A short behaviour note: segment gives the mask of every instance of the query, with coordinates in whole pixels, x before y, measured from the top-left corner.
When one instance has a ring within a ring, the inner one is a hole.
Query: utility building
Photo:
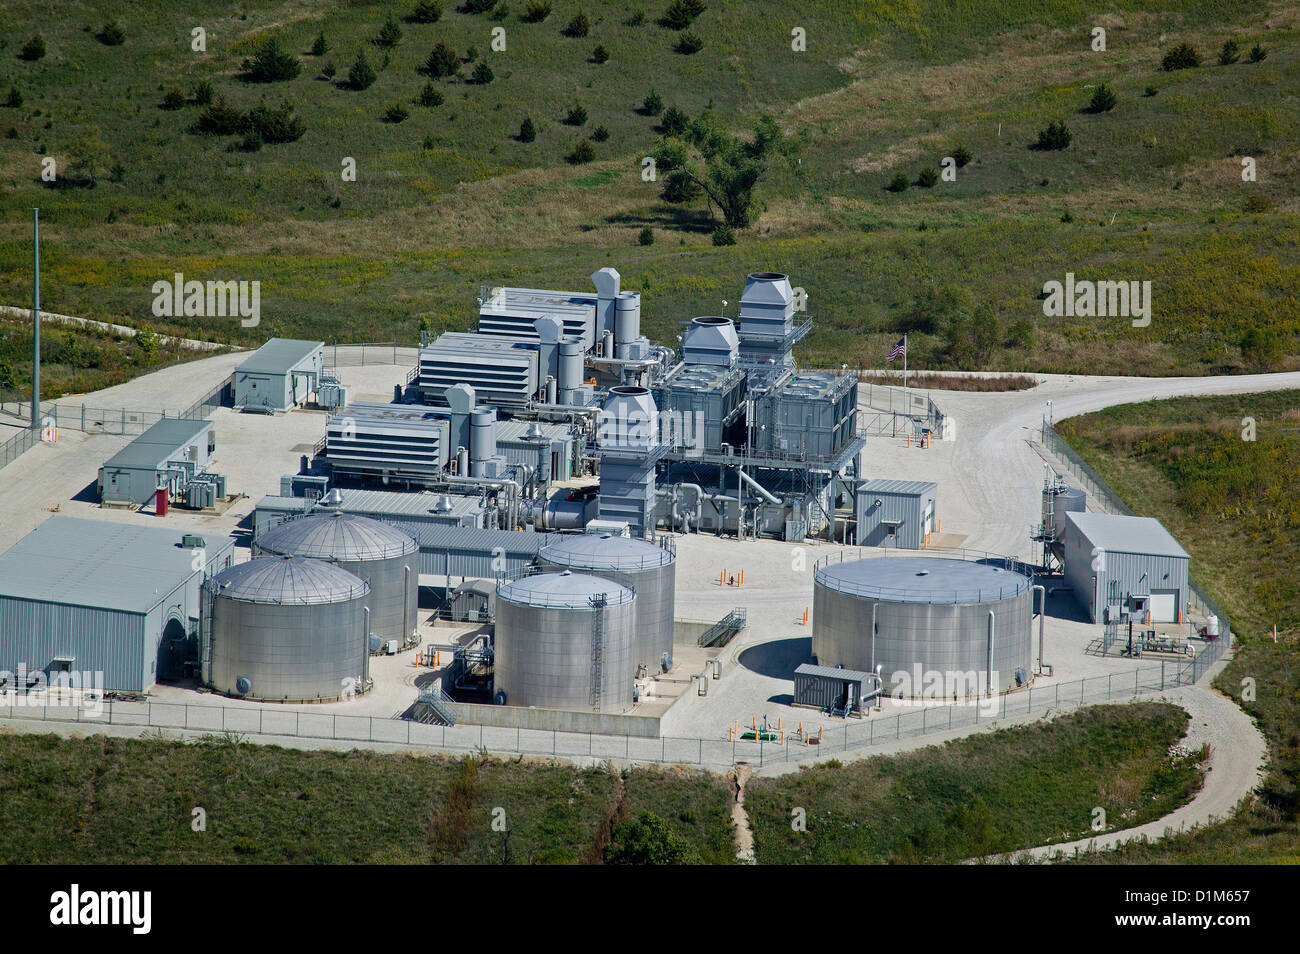
[[[1184,619],[1189,598],[1188,581],[1189,555],[1155,518],[1069,511],[1065,516],[1064,562],[1066,579],[1092,622],[1103,622],[1127,612],[1139,621],[1180,622]]]
[[[103,689],[143,692],[159,680],[181,678],[188,660],[197,658],[197,629],[200,612],[199,589],[205,577],[233,563],[233,539],[223,536],[198,536],[136,524],[82,519],[58,515],[50,518],[0,556],[0,669],[9,674],[11,688],[21,667],[29,671],[102,673]]]
[[[178,493],[207,469],[215,449],[215,434],[211,421],[183,418],[164,418],[154,424],[106,462],[99,472],[98,485],[102,506],[142,506],[153,499],[157,490],[164,489],[170,494]]]
[[[925,546],[929,536],[937,527],[936,503],[937,499],[937,484],[933,482],[876,479],[863,481],[856,488],[857,543],[861,546],[891,547],[919,549]]]
[[[290,339],[272,338],[236,368],[233,377],[234,408],[271,413],[288,410],[306,402],[311,395],[319,390],[323,373],[323,342]]]

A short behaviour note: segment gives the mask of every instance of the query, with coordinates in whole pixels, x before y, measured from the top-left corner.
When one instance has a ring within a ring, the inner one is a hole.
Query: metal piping
[[[408,638],[413,635],[414,627],[410,625],[408,620],[411,570],[408,563],[404,568],[403,616],[403,631]]]
[[[991,695],[991,677],[994,647],[995,625],[995,612],[990,608],[988,615],[987,652],[986,675],[986,696]]]
[[[1042,673],[1045,665],[1044,660],[1044,627],[1046,590],[1043,585],[1033,585],[1031,592],[1036,592],[1040,594],[1039,605],[1039,637],[1038,674]],[[1032,619],[1031,621],[1031,640],[1032,638]]]
[[[368,606],[363,606],[363,660],[362,685],[360,691],[364,691],[364,687],[369,680],[370,636],[370,610]]]
[[[770,503],[779,506],[782,502],[759,484],[751,477],[740,470],[740,478],[746,483],[756,490],[760,495]]]

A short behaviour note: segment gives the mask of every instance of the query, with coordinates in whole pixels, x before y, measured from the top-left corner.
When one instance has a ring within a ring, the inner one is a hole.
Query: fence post
[[[1161,660],[1161,690],[1163,691],[1165,688],[1165,660]]]
[[[897,716],[896,723],[896,740],[901,738],[901,713]]]

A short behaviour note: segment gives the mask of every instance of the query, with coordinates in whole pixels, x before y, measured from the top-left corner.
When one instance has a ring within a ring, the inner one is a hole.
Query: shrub
[[[101,30],[97,35],[97,39],[106,46],[117,46],[121,45],[125,42],[126,36],[125,30],[121,26],[116,20],[110,20],[102,26]]]
[[[642,111],[648,115],[655,116],[659,115],[663,109],[663,101],[660,95],[652,88],[644,99],[642,105]]]
[[[918,175],[917,185],[926,188],[932,188],[939,180],[939,172],[932,166],[925,166]]]
[[[399,104],[393,104],[388,107],[385,112],[383,118],[385,122],[397,124],[405,121],[409,116],[408,110],[403,106]]]
[[[470,14],[479,14],[489,12],[496,5],[496,0],[464,0],[464,4],[459,8],[460,12]]]
[[[704,44],[703,40],[696,34],[688,31],[681,34],[674,48],[677,53],[685,55],[691,55],[699,51],[703,48]]]
[[[1243,336],[1240,343],[1244,359],[1251,365],[1257,368],[1266,369],[1277,365],[1283,357],[1285,350],[1276,332],[1271,331],[1255,326],[1247,330]]]
[[[238,109],[228,104],[219,94],[210,105],[201,112],[197,122],[197,128],[199,132],[212,135],[228,135],[242,132],[248,128],[248,116]]]
[[[518,136],[519,141],[527,143],[532,142],[536,139],[536,128],[534,123],[530,117],[525,117],[521,124]]]
[[[426,82],[418,97],[418,104],[425,107],[435,107],[443,104],[445,100],[444,95],[430,82]]]
[[[400,42],[403,32],[393,17],[389,14],[374,41],[376,45],[384,49],[392,49]]]
[[[598,143],[608,141],[610,133],[604,125],[599,125],[593,130],[591,139]]]
[[[563,121],[566,125],[577,126],[583,126],[588,120],[588,114],[583,106],[575,104],[568,112]]]
[[[475,45],[471,45],[467,49],[462,62],[469,63],[479,58],[479,51]]]
[[[262,104],[250,110],[248,118],[251,126],[260,136],[265,143],[272,144],[293,142],[302,137],[305,131],[305,126],[301,118],[293,114],[291,104],[285,100],[279,107],[270,107]]]
[[[455,75],[460,69],[460,59],[454,48],[449,43],[440,40],[434,47],[424,63],[424,70],[427,74],[436,78]]]
[[[579,8],[577,12],[565,27],[563,31],[564,35],[574,38],[586,37],[590,33],[591,23],[590,18],[582,8]]]
[[[649,246],[654,244],[655,239],[653,229],[647,225],[640,232],[638,238],[638,244],[642,246]]]
[[[323,31],[318,34],[313,42],[310,51],[313,56],[322,56],[328,51],[329,47]]]
[[[1067,208],[1060,217],[1060,222],[1065,224],[1074,223],[1074,216]]]
[[[660,25],[670,29],[683,30],[689,26],[707,7],[703,0],[673,0],[659,21]]]
[[[1037,142],[1034,147],[1041,150],[1061,150],[1068,147],[1072,139],[1072,134],[1064,122],[1059,120],[1050,123],[1043,129],[1039,130]]]
[[[886,188],[890,191],[897,193],[906,191],[910,187],[910,182],[906,174],[900,171],[893,176]]]
[[[1273,203],[1268,197],[1256,194],[1249,195],[1243,204],[1244,211],[1248,213],[1264,213],[1272,211],[1273,207]]]
[[[610,55],[603,45],[598,45],[593,51],[591,59],[597,64],[604,64],[610,59]]]
[[[1249,54],[1249,59],[1251,63],[1260,63],[1267,57],[1267,50],[1259,44],[1257,42],[1252,48]]]
[[[961,144],[957,144],[952,151],[952,157],[957,167],[962,168],[969,164],[973,159],[973,155],[969,149]]]
[[[183,93],[180,89],[172,88],[165,93],[162,102],[162,108],[166,110],[178,110],[184,107],[186,101]]]
[[[1094,91],[1089,104],[1088,111],[1095,114],[1110,111],[1117,105],[1117,96],[1107,83],[1101,83]]]
[[[194,85],[193,92],[193,100],[196,105],[205,106],[211,103],[214,95],[214,89],[211,83],[206,80],[200,80]]]
[[[662,115],[661,126],[665,136],[680,136],[687,129],[688,119],[685,113],[674,106],[666,109]]]
[[[357,56],[348,73],[348,85],[354,90],[363,90],[368,88],[377,80],[377,73],[366,57],[364,50],[358,52]]]
[[[528,0],[523,17],[524,22],[536,23],[544,21],[552,12],[552,3],[548,0]]]
[[[635,27],[643,25],[646,21],[646,16],[643,10],[637,9],[625,22],[626,26]]]
[[[17,87],[11,85],[11,88],[6,98],[4,105],[10,108],[20,108],[23,103],[23,98]]]
[[[492,82],[494,78],[494,74],[491,68],[485,61],[480,61],[475,67],[472,73],[472,78],[474,82],[481,85],[485,85]]]
[[[32,37],[24,43],[19,52],[19,58],[28,61],[35,61],[43,58],[46,54],[46,47],[42,36],[38,34]]]
[[[248,152],[255,152],[260,150],[264,143],[262,138],[256,130],[248,130],[236,147],[239,151]]]
[[[732,227],[724,222],[718,225],[714,230],[711,237],[712,245],[719,247],[736,245],[736,240],[735,233]]]
[[[1158,93],[1158,88],[1153,85],[1146,86],[1144,91],[1144,95],[1148,97],[1155,97]]]
[[[610,842],[603,850],[603,860],[607,865],[677,865],[688,864],[697,859],[688,842],[657,815],[647,812],[640,815],[636,821],[621,824],[616,827]]]
[[[509,15],[509,6],[506,2],[501,2],[492,10],[491,19],[495,21],[503,21],[507,19]]]
[[[596,157],[594,146],[590,140],[583,140],[574,147],[571,153],[566,156],[566,160],[572,164],[581,164],[593,161]]]
[[[443,5],[441,0],[418,0],[409,18],[412,22],[425,23],[433,23],[441,19],[443,12]]]
[[[1167,51],[1162,60],[1162,69],[1168,71],[1200,67],[1200,56],[1194,47],[1187,43],[1181,43]]]
[[[328,80],[332,80],[336,74],[336,69],[333,63],[331,62],[324,65],[321,70],[321,75]]]
[[[246,60],[244,65],[249,79],[255,82],[272,82],[292,80],[298,76],[301,70],[301,65],[296,57],[283,47],[278,37],[273,36],[265,39],[258,47],[250,60]]]
[[[1225,66],[1235,64],[1240,58],[1240,51],[1238,41],[1234,38],[1230,38],[1224,42],[1221,48],[1218,59],[1219,65]]]

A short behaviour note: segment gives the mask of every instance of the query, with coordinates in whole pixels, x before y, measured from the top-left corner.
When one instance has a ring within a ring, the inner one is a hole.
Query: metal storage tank
[[[635,675],[635,591],[605,578],[565,571],[533,575],[502,584],[498,589],[496,610],[494,695],[506,704],[618,713],[632,705]]]
[[[332,701],[362,690],[368,678],[368,642],[365,611],[371,589],[364,581],[338,566],[317,560],[285,556],[257,559],[230,567],[204,582],[200,656],[203,681],[220,692],[252,699],[272,701]]]
[[[996,692],[1016,687],[1018,669],[1026,680],[1032,675],[1032,579],[1017,570],[1012,562],[978,562],[947,558],[911,557],[882,557],[839,562],[834,557],[819,563],[815,569],[812,648],[819,664],[873,672],[879,664],[886,694],[948,698],[981,694],[990,682]]]
[[[319,511],[286,521],[256,539],[253,546],[254,555],[284,555],[323,560],[337,564],[366,582],[370,588],[370,632],[385,640],[396,639],[404,643],[418,626],[418,597],[419,549],[415,540],[395,527],[371,518],[339,510]]]
[[[1067,526],[1066,513],[1082,513],[1086,511],[1086,492],[1080,489],[1061,485],[1043,490],[1043,528],[1048,530],[1049,513],[1054,533],[1054,540],[1064,541]]]
[[[671,661],[673,647],[675,582],[675,555],[648,541],[604,533],[600,534],[560,534],[538,552],[539,560],[547,568],[566,569],[588,573],[633,588],[636,593],[636,662],[657,670],[665,653]]]

